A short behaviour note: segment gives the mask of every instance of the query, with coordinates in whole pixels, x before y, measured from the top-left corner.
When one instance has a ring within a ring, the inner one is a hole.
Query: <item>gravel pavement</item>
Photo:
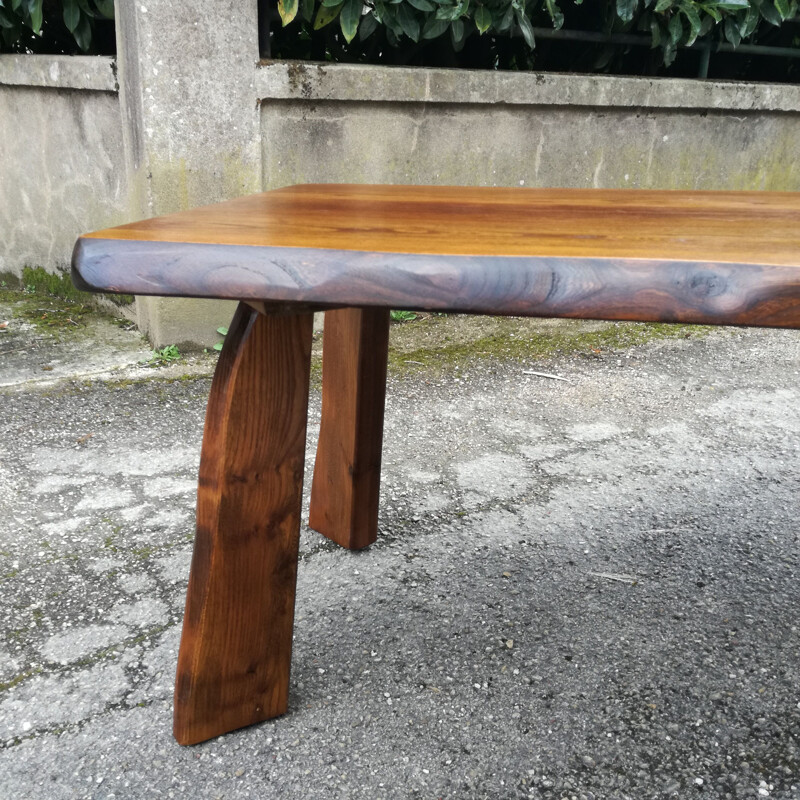
[[[722,329],[700,338],[660,340],[621,351],[524,363],[485,359],[439,374],[422,371],[389,381],[379,542],[364,552],[345,552],[303,527],[289,711],[285,716],[194,747],[180,748],[171,737],[172,688],[193,533],[194,492],[205,405],[210,383],[202,359],[193,376],[134,367],[104,374],[97,358],[82,372],[80,359],[50,380],[25,376],[20,353],[0,359],[0,375],[10,376],[0,395],[0,800],[79,798],[573,798],[584,800],[667,798],[800,798],[800,551],[798,521],[800,506],[800,332]],[[308,459],[312,464],[320,395],[312,393]],[[141,357],[142,341],[129,333],[130,365]]]

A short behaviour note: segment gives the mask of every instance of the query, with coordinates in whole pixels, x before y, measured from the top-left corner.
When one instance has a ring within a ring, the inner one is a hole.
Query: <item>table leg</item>
[[[323,345],[323,376],[321,425],[312,486],[309,525],[341,546],[352,549],[362,548],[376,541],[388,346],[389,309],[347,309],[326,312]]]
[[[189,581],[175,689],[174,734],[180,744],[192,744],[284,713],[287,709],[304,460],[312,322],[311,313],[267,317],[240,303],[230,327],[211,388],[202,447],[197,506],[197,531]]]

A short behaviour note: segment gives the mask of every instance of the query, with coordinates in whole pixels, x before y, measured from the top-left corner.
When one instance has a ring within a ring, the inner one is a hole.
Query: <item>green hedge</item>
[[[698,42],[726,42],[737,48],[744,41],[789,47],[800,47],[797,22],[798,0],[569,0],[269,0],[259,0],[262,8],[275,2],[284,27],[272,33],[271,56],[311,60],[358,61],[378,63],[422,63],[447,66],[513,69],[550,69],[589,72],[598,70],[650,74],[674,62],[682,47]],[[0,52],[114,53],[113,0],[0,0]],[[592,45],[536,40],[536,27],[610,34],[639,34],[648,37],[652,50],[600,43]],[[762,76],[748,74],[749,63],[741,60],[737,69],[720,77],[775,79],[772,73]],[[780,62],[784,71],[777,80],[796,80],[800,69],[797,59]]]
[[[800,45],[797,28],[784,24],[797,16],[798,0],[586,0],[468,0],[280,0],[277,7],[285,29],[273,32],[272,57],[299,58],[321,55],[319,43],[325,40],[325,59],[353,61],[388,61],[392,63],[422,63],[417,56],[424,49],[428,58],[443,62],[443,51],[459,54],[466,45],[471,52],[467,57],[451,59],[453,66],[481,66],[489,68],[542,68],[535,57],[544,42],[537,39],[534,28],[564,28],[607,34],[637,34],[646,36],[654,54],[649,60],[660,66],[671,65],[680,47],[699,42],[727,42],[736,47],[742,42],[769,42],[771,34],[780,30],[780,40],[773,43],[785,46]],[[567,63],[557,68],[587,71],[604,68],[611,58],[609,46],[592,46],[591,63]],[[565,47],[564,42],[549,42],[546,48]]]
[[[0,0],[0,52],[67,53],[105,53],[114,51],[113,30],[114,0]]]

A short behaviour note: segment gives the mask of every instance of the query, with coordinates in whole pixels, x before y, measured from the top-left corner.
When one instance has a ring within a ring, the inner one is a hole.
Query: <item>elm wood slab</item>
[[[91,234],[77,241],[75,257],[80,288],[141,294],[213,297],[302,304],[312,307],[388,307],[481,313],[792,327],[797,324],[800,295],[800,193],[627,191],[445,187],[312,185],[282,189]]]
[[[203,445],[198,496],[198,531],[188,593],[175,696],[175,736],[187,745],[284,712],[288,687],[307,396],[311,309],[339,307],[325,342],[321,444],[312,491],[312,520],[330,537],[350,548],[366,545],[375,536],[385,380],[387,314],[391,307],[486,313],[800,327],[800,194],[310,186],[287,189],[86,235],[77,242],[73,262],[74,282],[83,289],[180,296],[228,297],[241,300],[213,381]]]

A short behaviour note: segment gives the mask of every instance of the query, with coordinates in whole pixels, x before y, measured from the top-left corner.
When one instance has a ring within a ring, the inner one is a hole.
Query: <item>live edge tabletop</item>
[[[92,233],[78,240],[73,260],[76,283],[84,289],[150,295],[208,297],[295,304],[309,308],[360,307],[416,308],[477,313],[738,324],[795,327],[800,323],[800,193],[376,186],[323,184],[290,187]]]

